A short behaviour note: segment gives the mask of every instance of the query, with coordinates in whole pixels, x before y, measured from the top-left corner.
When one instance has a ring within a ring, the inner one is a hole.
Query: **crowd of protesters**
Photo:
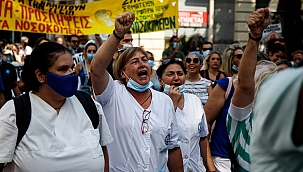
[[[303,171],[303,137],[300,133],[303,129],[303,50],[294,51],[291,58],[286,58],[286,48],[283,40],[276,39],[267,41],[265,50],[261,52],[259,46],[263,31],[269,24],[269,8],[262,8],[252,12],[247,21],[249,31],[247,44],[242,47],[237,43],[232,44],[222,52],[216,51],[212,43],[207,41],[194,52],[181,52],[179,38],[173,35],[169,41],[169,47],[163,51],[159,67],[154,69],[154,54],[139,47],[133,47],[133,39],[130,29],[136,15],[129,12],[116,16],[114,31],[104,43],[96,33],[96,42],[83,35],[69,35],[66,44],[61,36],[52,41],[44,37],[37,39],[33,49],[28,44],[29,38],[22,36],[21,43],[9,44],[4,40],[0,40],[0,149],[0,172],[21,171],[104,171],[123,172],[127,171],[180,172],[265,172],[289,171],[296,172]],[[16,68],[16,62],[23,64],[21,75]]]

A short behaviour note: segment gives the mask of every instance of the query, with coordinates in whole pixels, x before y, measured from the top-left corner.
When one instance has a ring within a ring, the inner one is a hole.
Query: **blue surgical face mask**
[[[75,49],[71,48],[73,47],[69,47],[69,49],[72,53],[76,53],[78,49],[79,48]]]
[[[235,64],[234,66],[233,64],[232,69],[238,72],[238,68]]]
[[[85,47],[85,45],[81,44],[79,44],[79,48],[84,49]]]
[[[95,54],[91,54],[89,53],[88,52],[87,57],[90,61],[94,58]]]
[[[207,50],[203,52],[203,54],[204,58],[210,54],[210,50]]]
[[[163,92],[167,94],[168,94],[169,90],[171,86],[166,84],[164,84],[164,88]],[[182,95],[184,93],[185,89],[184,85],[185,84],[179,86],[179,91]]]
[[[176,49],[178,47],[179,48],[180,47],[180,43],[178,43],[174,42],[173,45],[173,49]]]
[[[47,76],[47,84],[56,92],[62,96],[67,98],[72,96],[76,93],[78,85],[78,78],[75,74],[75,72],[72,73],[64,76],[59,76],[50,72],[49,73]]]
[[[148,62],[151,67],[151,69],[154,65],[154,61],[152,60],[148,60]]]
[[[124,72],[123,70],[123,72],[129,79],[127,83],[127,87],[139,92],[143,92],[152,87],[153,85],[153,83],[151,81],[147,82],[149,83],[145,85],[141,85],[132,79],[127,76]]]

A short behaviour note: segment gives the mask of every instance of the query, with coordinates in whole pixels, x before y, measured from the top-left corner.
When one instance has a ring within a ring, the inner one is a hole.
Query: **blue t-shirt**
[[[226,120],[228,111],[234,91],[234,86],[232,85],[230,92],[227,99],[226,100],[224,105],[220,112],[220,113],[216,119],[216,123],[212,133],[210,147],[212,155],[213,156],[218,156],[224,158],[229,158],[228,149],[228,145],[229,139],[226,126]],[[219,86],[220,86],[226,91],[228,87],[229,82],[229,78],[223,78],[221,79],[216,81]]]

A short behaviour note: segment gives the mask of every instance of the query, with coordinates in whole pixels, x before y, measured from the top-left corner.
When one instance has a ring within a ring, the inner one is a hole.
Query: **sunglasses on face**
[[[162,64],[168,64],[171,60],[178,61],[182,61],[182,59],[178,58],[175,58],[171,59],[167,59],[162,61]]]
[[[190,62],[194,61],[192,62],[196,64],[199,63],[199,59],[197,58],[192,59],[190,58],[186,58],[185,62],[186,60],[186,63],[192,63]]]
[[[242,54],[233,55],[239,59],[241,59],[243,55],[244,54]]]
[[[71,42],[75,44],[79,44],[80,41],[72,40]]]
[[[94,53],[92,54],[96,53],[96,50],[87,50],[88,53]]]
[[[123,39],[123,42],[133,42],[133,39]]]
[[[204,48],[201,50],[205,51],[209,50],[212,51],[214,49],[210,48]]]

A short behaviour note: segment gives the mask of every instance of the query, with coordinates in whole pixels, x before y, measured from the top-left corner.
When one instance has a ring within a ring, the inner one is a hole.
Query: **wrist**
[[[260,41],[262,38],[262,34],[258,36],[254,35],[253,36],[250,32],[249,34],[248,32],[249,38],[250,39],[254,41]]]
[[[113,30],[113,34],[117,39],[122,40],[124,38],[124,34],[121,36],[118,32],[117,34],[116,30]]]

